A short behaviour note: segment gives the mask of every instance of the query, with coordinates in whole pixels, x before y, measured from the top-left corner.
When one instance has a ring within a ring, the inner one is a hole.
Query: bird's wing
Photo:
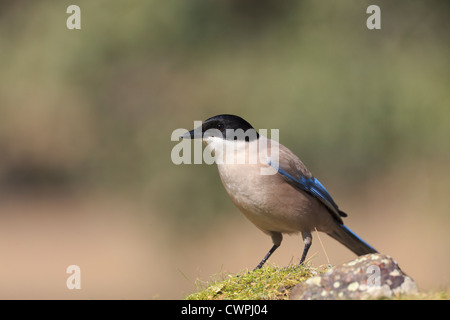
[[[342,223],[341,217],[346,217],[347,215],[339,209],[337,205],[329,193],[319,180],[316,179],[309,171],[299,158],[288,149],[282,145],[279,145],[279,163],[270,162],[269,165],[277,169],[279,175],[280,175],[290,184],[296,188],[306,192],[312,195],[322,202],[339,222]]]

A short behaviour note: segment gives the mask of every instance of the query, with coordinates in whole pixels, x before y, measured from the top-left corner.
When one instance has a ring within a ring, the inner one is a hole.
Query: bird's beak
[[[192,139],[194,135],[194,131],[193,130],[188,132],[187,132],[180,136],[180,138],[185,139]]]
[[[185,133],[186,134],[181,135],[180,137],[184,139],[191,139],[202,138],[203,135],[200,127],[199,129],[195,129]]]

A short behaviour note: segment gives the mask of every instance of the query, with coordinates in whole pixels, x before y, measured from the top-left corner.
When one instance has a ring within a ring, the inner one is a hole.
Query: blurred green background
[[[450,285],[450,211],[450,41],[450,1],[348,1],[276,0],[42,1],[0,1],[0,298],[108,298],[177,299],[194,290],[196,277],[207,281],[211,275],[254,267],[271,246],[270,239],[245,220],[229,200],[213,165],[173,165],[169,154],[176,143],[169,138],[176,128],[192,129],[193,122],[223,113],[239,114],[258,129],[280,129],[280,142],[295,152],[328,189],[343,210],[350,214],[345,223],[380,251],[392,255],[423,290],[447,289]],[[271,260],[280,265],[298,261],[302,248],[300,237],[288,237]],[[332,265],[354,258],[353,254],[326,236],[321,236]],[[66,266],[77,263],[82,271],[82,290],[66,289]],[[81,7],[81,30],[66,29],[67,7],[73,3]],[[372,3],[381,7],[381,30],[368,30],[366,8]],[[310,260],[315,266],[328,262],[315,234]]]

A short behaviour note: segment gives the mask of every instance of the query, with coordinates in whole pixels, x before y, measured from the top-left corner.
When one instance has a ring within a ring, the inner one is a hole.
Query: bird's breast
[[[226,190],[233,201],[239,208],[250,210],[257,212],[262,212],[267,211],[268,201],[267,196],[268,190],[264,177],[260,173],[260,165],[250,164],[219,164],[218,167],[220,176],[223,184]]]
[[[227,192],[234,203],[243,214],[254,224],[263,231],[269,233],[273,231],[285,233],[293,233],[304,230],[310,230],[317,226],[319,230],[321,221],[325,212],[325,218],[331,217],[315,198],[296,189],[284,181],[280,175],[261,175],[260,168],[265,164],[219,164],[218,167],[220,176],[223,184]]]

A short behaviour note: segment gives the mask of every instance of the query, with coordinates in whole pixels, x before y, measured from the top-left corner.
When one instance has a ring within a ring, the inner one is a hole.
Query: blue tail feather
[[[372,253],[377,253],[378,251],[361,238],[349,228],[342,224],[336,224],[336,228],[331,232],[327,233],[332,237],[344,245],[358,255],[362,255]]]

